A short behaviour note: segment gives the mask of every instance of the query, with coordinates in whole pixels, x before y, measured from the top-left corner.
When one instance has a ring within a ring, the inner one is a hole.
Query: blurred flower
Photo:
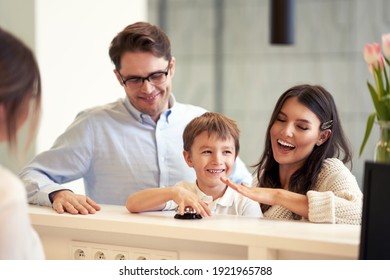
[[[384,56],[388,59],[390,59],[390,33],[382,35],[382,44]]]
[[[378,43],[374,43],[372,44],[366,44],[364,48],[364,58],[366,62],[370,65],[377,62],[379,60],[381,53],[380,46]]]
[[[366,44],[364,48],[364,58],[368,65],[368,67],[374,79],[374,87],[369,81],[367,84],[373,103],[375,110],[375,112],[369,115],[367,122],[366,130],[360,150],[360,156],[362,153],[366,143],[370,135],[373,125],[375,121],[379,122],[390,121],[390,97],[389,78],[387,72],[385,63],[390,67],[390,33],[382,35],[382,45],[383,55],[381,51],[381,47],[378,43]],[[386,140],[390,141],[390,139]]]

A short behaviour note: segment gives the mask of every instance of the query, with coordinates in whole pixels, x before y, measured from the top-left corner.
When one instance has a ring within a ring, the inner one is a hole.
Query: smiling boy
[[[225,214],[260,217],[262,216],[259,203],[253,201],[233,191],[220,181],[220,177],[227,177],[232,173],[235,161],[239,152],[239,130],[235,122],[226,117],[221,114],[213,112],[207,112],[202,115],[192,120],[186,127],[183,133],[184,150],[183,155],[187,165],[195,170],[197,179],[196,182],[180,182],[173,186],[161,188],[152,188],[143,190],[135,193],[129,196],[126,203],[127,209],[131,212],[138,212],[162,210],[173,210],[177,208],[179,213],[183,215],[185,206],[190,206],[203,217],[209,216],[213,214]]]

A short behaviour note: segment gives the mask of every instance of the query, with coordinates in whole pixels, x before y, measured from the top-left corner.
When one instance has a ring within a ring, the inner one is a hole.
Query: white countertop
[[[162,211],[137,214],[129,213],[124,206],[102,205],[102,210],[92,215],[84,215],[58,214],[48,207],[30,206],[30,212],[33,225],[39,227],[70,229],[90,230],[98,232],[115,233],[182,240],[206,242],[246,246],[250,248],[266,248],[270,250],[282,250],[338,256],[342,258],[357,259],[360,239],[360,226],[350,225],[318,224],[300,221],[278,221],[259,218],[244,217],[229,215],[230,216],[219,215],[197,220],[182,220],[174,219],[175,212],[169,211]]]

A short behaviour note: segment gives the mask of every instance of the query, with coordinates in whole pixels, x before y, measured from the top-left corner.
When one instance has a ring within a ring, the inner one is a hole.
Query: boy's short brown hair
[[[240,132],[236,122],[219,113],[213,112],[207,112],[202,115],[193,119],[192,121],[188,123],[183,133],[183,145],[185,151],[189,152],[193,144],[195,138],[200,134],[206,130],[209,136],[215,134],[219,139],[226,140],[229,136],[233,138],[235,144],[236,156],[238,155],[240,146],[239,141],[239,134]]]

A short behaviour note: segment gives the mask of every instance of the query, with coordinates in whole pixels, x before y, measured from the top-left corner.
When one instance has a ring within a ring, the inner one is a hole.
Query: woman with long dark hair
[[[362,202],[362,193],[355,178],[345,164],[351,162],[351,150],[341,124],[335,103],[331,94],[322,87],[304,84],[293,87],[282,94],[276,104],[267,129],[264,152],[256,166],[256,173],[255,188],[237,184],[222,178],[225,183],[242,194],[260,203],[265,218],[278,219],[307,219],[312,222],[319,223],[338,223],[361,224]]]

